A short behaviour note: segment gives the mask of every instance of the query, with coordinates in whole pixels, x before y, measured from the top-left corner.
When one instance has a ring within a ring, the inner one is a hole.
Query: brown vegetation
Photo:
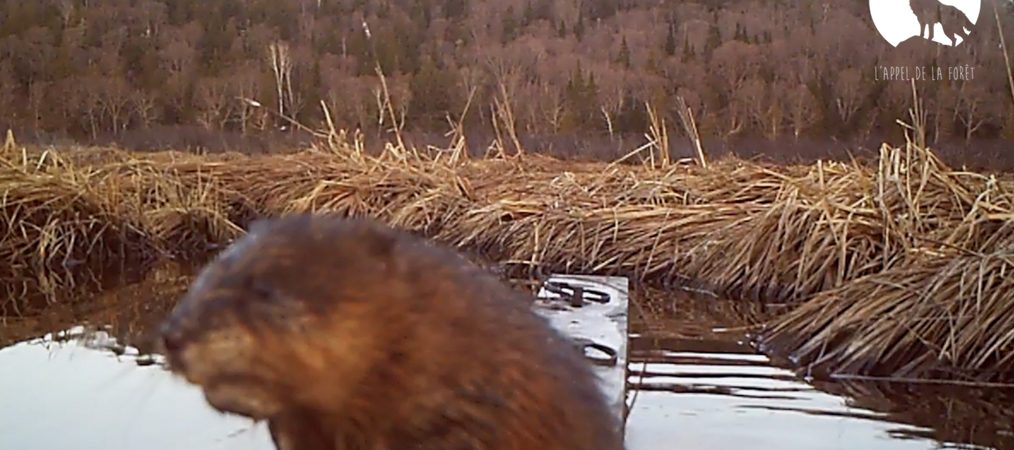
[[[332,211],[354,216],[370,216],[477,253],[517,269],[626,274],[659,286],[702,284],[732,297],[758,299],[777,315],[766,342],[794,354],[798,361],[834,372],[982,380],[1014,380],[1014,303],[1007,279],[1011,258],[1014,182],[1006,177],[952,170],[916,144],[883,149],[878,161],[787,166],[770,166],[729,158],[709,161],[706,168],[691,162],[644,158],[644,164],[567,163],[531,154],[472,159],[459,152],[388,147],[382,154],[368,155],[359,143],[332,139],[333,144],[287,155],[249,156],[233,155],[201,156],[171,153],[140,155],[111,150],[82,149],[58,153],[6,148],[0,173],[4,193],[0,226],[8,230],[0,244],[0,257],[14,267],[58,266],[69,262],[201,251],[236,236],[252,217],[302,211]]]
[[[703,138],[754,137],[863,137],[888,129],[909,106],[906,82],[877,80],[876,66],[960,67],[974,70],[975,79],[925,81],[931,136],[942,139],[996,138],[1014,133],[1010,99],[994,94],[1007,90],[1008,78],[997,42],[1004,37],[999,23],[1014,18],[1011,2],[984,2],[973,33],[960,47],[945,49],[918,39],[896,49],[884,42],[873,27],[868,2],[856,0],[828,2],[698,0],[673,2],[649,0],[362,0],[220,0],[149,0],[125,2],[1,0],[0,5],[0,128],[92,140],[105,137],[125,144],[127,134],[162,127],[200,128],[210,133],[259,134],[289,124],[274,115],[281,113],[307,123],[322,123],[318,102],[328,103],[337,127],[385,131],[392,122],[378,120],[390,105],[408,130],[443,131],[448,115],[471,130],[488,129],[499,119],[505,97],[513,100],[512,130],[521,135],[639,133],[646,116],[643,104],[650,101],[670,123],[676,123],[680,95],[696,111]],[[386,72],[394,104],[378,102],[377,64]],[[263,109],[238,99],[257,99]]]

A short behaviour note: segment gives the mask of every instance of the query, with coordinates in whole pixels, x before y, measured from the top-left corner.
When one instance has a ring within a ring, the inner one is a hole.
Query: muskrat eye
[[[275,295],[275,291],[271,285],[258,278],[252,278],[247,280],[247,287],[251,294],[259,300],[269,300],[273,299]]]
[[[246,310],[254,322],[281,328],[293,328],[299,321],[294,319],[300,314],[295,309],[301,303],[291,301],[285,297],[281,291],[271,284],[260,278],[251,278],[246,281],[246,293],[250,296],[244,304]]]

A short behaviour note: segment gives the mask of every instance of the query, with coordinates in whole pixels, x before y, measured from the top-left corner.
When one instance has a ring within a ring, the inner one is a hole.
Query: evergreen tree
[[[722,42],[720,33],[718,27],[712,26],[709,33],[705,53],[709,53],[720,46]]]
[[[445,0],[443,11],[446,18],[450,20],[455,20],[463,18],[467,12],[467,0]]]
[[[455,79],[447,69],[439,66],[429,57],[424,57],[419,70],[412,78],[410,82],[410,89],[412,93],[409,107],[410,115],[417,127],[424,129],[431,129],[441,126],[444,122],[446,115],[450,112],[454,93]]]
[[[670,23],[668,27],[668,31],[664,47],[665,53],[670,56],[674,56],[676,52],[676,28],[674,24]]]
[[[574,34],[578,41],[583,40],[584,33],[585,31],[584,18],[582,14],[579,14],[577,21],[573,28]]]
[[[627,69],[631,68],[631,56],[629,47],[626,39],[624,35],[621,41],[621,45],[617,59],[617,62]]]
[[[587,77],[579,64],[568,83],[564,95],[564,106],[563,129],[569,131],[587,128],[594,125],[597,117],[598,105],[598,90],[593,73],[589,72]]]
[[[533,23],[536,19],[536,15],[532,0],[529,0],[526,4],[522,17],[522,26],[526,27]]]
[[[514,40],[518,33],[519,25],[512,6],[508,6],[507,10],[501,20],[502,26],[501,42],[505,44]]]

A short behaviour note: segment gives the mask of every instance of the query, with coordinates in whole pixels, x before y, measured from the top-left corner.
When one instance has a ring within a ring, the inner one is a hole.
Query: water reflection
[[[745,345],[738,352],[715,352],[685,351],[682,339],[657,339],[641,336],[633,339],[630,372],[630,380],[638,395],[628,423],[628,440],[632,449],[665,448],[734,449],[748,446],[752,449],[884,449],[991,448],[941,442],[935,439],[934,429],[898,422],[891,414],[861,407],[849,399],[823,391],[801,381],[789,370],[774,367],[767,357],[755,354]],[[716,342],[716,347],[728,347],[728,342]],[[702,342],[694,339],[692,347],[700,347]]]
[[[1014,449],[1014,393],[1010,390],[860,382],[804,382],[796,373],[758,353],[745,342],[747,333],[757,330],[752,325],[770,313],[753,304],[648,290],[641,293],[646,319],[632,325],[641,333],[631,337],[630,389],[638,395],[628,423],[628,440],[633,448],[691,448],[710,449],[761,448],[784,449]]]
[[[1001,449],[1014,449],[1014,392],[1008,389],[979,389],[963,387],[937,386],[927,386],[915,387],[903,384],[855,382],[831,383],[819,382],[815,385],[824,391],[847,398],[851,405],[887,412],[893,420],[928,427],[923,431],[906,434],[910,437],[928,437],[944,441],[978,443],[983,446]]]
[[[706,449],[887,449],[985,448],[1014,449],[1010,391],[961,388],[932,388],[865,383],[805,383],[789,370],[777,366],[742,342],[748,323],[761,313],[739,303],[664,294],[653,300],[643,293],[634,293],[645,298],[642,314],[651,319],[632,323],[630,385],[633,404],[627,426],[629,450],[683,448]],[[149,449],[272,449],[265,428],[241,418],[219,415],[207,406],[198,390],[169,375],[150,354],[153,328],[170,309],[193,275],[193,266],[168,263],[153,268],[146,276],[129,278],[85,277],[72,289],[62,291],[50,280],[35,278],[17,285],[6,279],[7,308],[0,311],[5,324],[0,331],[0,390],[0,448]],[[32,286],[51,286],[47,295],[33,293]],[[34,338],[59,329],[75,332]]]
[[[108,328],[117,338],[146,352],[152,349],[151,332],[185,290],[197,267],[195,264],[164,261],[154,265],[133,267],[130,271],[119,268],[21,274],[0,274],[0,292],[6,299],[0,309],[0,347],[30,338],[68,329],[79,324]]]
[[[121,346],[105,332],[78,328],[67,332],[17,344],[0,350],[0,401],[5,407],[0,409],[0,449],[61,449],[104,450],[127,449],[264,450],[273,449],[265,427],[241,418],[221,415],[207,407],[200,391],[171,376],[157,364],[151,364],[136,348],[123,346],[119,356],[108,349]]]

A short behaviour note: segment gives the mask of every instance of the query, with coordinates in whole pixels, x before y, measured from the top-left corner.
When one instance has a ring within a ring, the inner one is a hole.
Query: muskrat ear
[[[385,232],[369,232],[364,234],[361,238],[360,243],[366,246],[370,254],[387,257],[392,255],[398,238],[397,234],[392,230],[382,230]]]
[[[382,257],[391,256],[398,241],[401,237],[400,232],[396,229],[376,221],[362,218],[347,218],[328,222],[329,228],[326,236],[330,238],[339,234],[343,236],[340,240],[350,243],[359,250],[369,255]],[[335,234],[329,233],[337,230]]]
[[[247,234],[250,235],[256,235],[265,233],[272,224],[276,223],[276,220],[272,219],[263,219],[257,219],[253,221],[248,225]]]

